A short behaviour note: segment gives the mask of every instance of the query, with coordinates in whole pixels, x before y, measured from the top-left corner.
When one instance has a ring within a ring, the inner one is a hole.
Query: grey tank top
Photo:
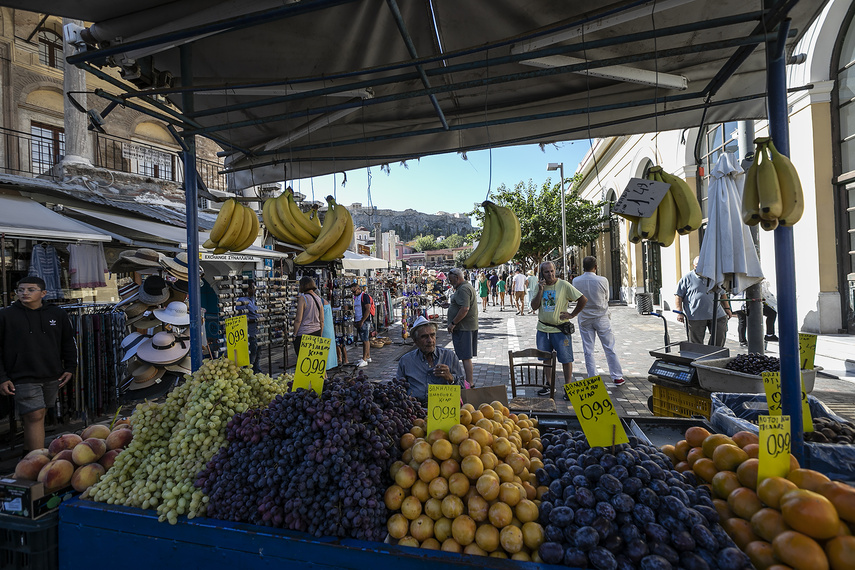
[[[320,311],[323,303],[314,294],[299,294],[304,300],[303,315],[300,327],[296,334],[301,335],[318,331],[321,327],[320,320]]]

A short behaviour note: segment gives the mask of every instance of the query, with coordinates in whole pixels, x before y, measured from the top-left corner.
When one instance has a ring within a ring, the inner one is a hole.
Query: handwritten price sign
[[[301,342],[291,391],[295,391],[299,388],[312,389],[320,396],[323,389],[326,372],[326,365],[331,343],[330,339],[309,335],[302,335]]]
[[[427,433],[439,429],[447,432],[453,426],[460,423],[460,385],[428,384]]]
[[[760,443],[759,450],[758,483],[766,478],[775,476],[786,477],[790,469],[790,439],[791,435],[790,416],[777,415],[771,416],[759,416],[758,420],[759,426],[759,439]]]
[[[817,335],[806,333],[799,333],[799,345],[801,369],[806,370],[810,370],[814,369],[814,364],[817,342]]]
[[[247,316],[244,315],[230,317],[225,320],[225,335],[227,351],[227,357],[232,360],[239,366],[246,366],[250,365],[248,340],[247,325]]]
[[[649,217],[656,209],[670,187],[670,184],[641,178],[632,178],[624,191],[611,210],[615,213],[639,217]]]
[[[564,386],[566,393],[576,412],[590,447],[603,447],[615,444],[628,443],[629,441],[600,376],[596,376],[573,382]]]
[[[780,372],[763,372],[762,375],[770,416],[780,416],[782,413],[782,402]],[[808,432],[814,431],[810,409],[802,380],[801,390],[803,431]]]

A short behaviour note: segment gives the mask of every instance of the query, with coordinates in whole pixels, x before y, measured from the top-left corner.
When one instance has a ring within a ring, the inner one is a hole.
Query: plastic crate
[[[690,418],[696,416],[702,416],[709,419],[711,407],[711,400],[706,398],[656,384],[653,384],[653,398],[652,402],[654,415],[662,417],[675,417]]]
[[[0,514],[0,569],[31,570],[50,570],[57,569],[59,565],[58,556],[58,513],[56,511],[35,520],[27,519],[22,517]]]

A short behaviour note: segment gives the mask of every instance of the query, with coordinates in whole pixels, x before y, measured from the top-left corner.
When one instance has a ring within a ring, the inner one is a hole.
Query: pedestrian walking
[[[517,268],[512,280],[513,288],[513,302],[517,312],[515,313],[518,315],[523,315],[525,308],[525,301],[527,286],[527,282],[526,277],[520,268]]]
[[[479,296],[482,302],[482,309],[485,313],[487,311],[487,307],[489,296],[489,281],[486,276],[486,275],[482,273],[479,278]]]

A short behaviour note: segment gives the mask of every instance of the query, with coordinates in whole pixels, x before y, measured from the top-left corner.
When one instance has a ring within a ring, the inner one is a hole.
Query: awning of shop
[[[97,211],[74,207],[64,208],[70,215],[82,217],[87,223],[99,228],[103,228],[119,241],[132,245],[150,247],[154,244],[162,244],[162,248],[171,250],[186,249],[187,234],[185,229],[140,218],[135,218],[113,213]],[[287,257],[287,253],[267,249],[253,245],[239,254],[256,258],[282,258]],[[205,236],[200,239],[201,243],[207,236],[204,231]],[[146,243],[139,242],[144,239]]]
[[[112,237],[105,233],[94,230],[74,220],[57,213],[28,198],[16,196],[4,195],[0,197],[0,232],[8,238],[23,238],[43,240],[68,241],[110,241]]]
[[[389,267],[389,262],[383,259],[374,257],[361,255],[350,251],[345,251],[343,261],[342,261],[344,269],[353,269],[357,270],[372,269],[385,269]]]

